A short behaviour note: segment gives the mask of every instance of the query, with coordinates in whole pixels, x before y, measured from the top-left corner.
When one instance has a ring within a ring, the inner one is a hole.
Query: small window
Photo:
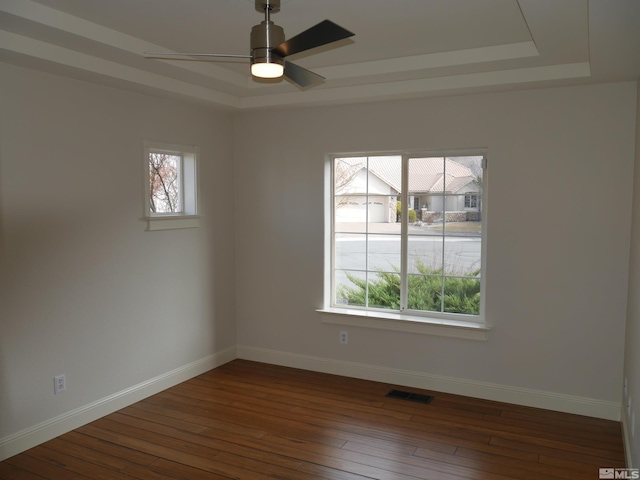
[[[477,208],[478,204],[478,195],[476,194],[466,194],[465,197],[465,208]]]
[[[159,230],[198,227],[196,161],[197,147],[151,142],[145,142],[145,154],[144,158],[145,172],[145,219],[148,225],[148,230]]]

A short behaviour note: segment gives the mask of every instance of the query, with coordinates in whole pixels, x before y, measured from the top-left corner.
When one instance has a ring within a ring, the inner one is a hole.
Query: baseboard
[[[402,370],[357,363],[334,360],[323,358],[244,346],[237,346],[238,358],[291,367],[381,382],[473,397],[569,413],[619,421],[621,408],[620,403],[543,391],[437,375],[414,371]]]
[[[232,347],[163,374],[87,405],[68,412],[24,430],[0,439],[0,461],[8,458],[116,411],[157,393],[226,363],[236,358],[236,347]]]
[[[627,417],[624,410],[624,406],[622,404],[620,411],[620,415],[622,426],[623,441],[626,467],[629,468],[635,468],[633,464],[631,452],[631,439],[629,426],[627,421]]]

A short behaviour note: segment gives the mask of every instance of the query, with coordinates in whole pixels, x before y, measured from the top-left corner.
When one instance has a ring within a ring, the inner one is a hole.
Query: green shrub
[[[401,201],[396,201],[396,220],[397,222],[401,221],[402,208],[402,204]],[[411,223],[415,223],[417,219],[417,215],[415,210],[410,209],[408,212],[409,218],[409,222]]]
[[[480,280],[475,277],[479,274],[479,270],[470,272],[463,276],[453,277],[442,276],[442,269],[429,268],[420,263],[417,268],[421,275],[410,275],[408,279],[408,308],[425,311],[469,314],[478,316],[480,301]],[[400,277],[398,273],[378,271],[375,279],[369,280],[369,307],[399,309],[400,303]],[[339,285],[338,290],[338,297],[347,300],[350,305],[366,306],[366,281],[347,273],[347,277],[353,285]],[[394,267],[395,272],[399,271]]]

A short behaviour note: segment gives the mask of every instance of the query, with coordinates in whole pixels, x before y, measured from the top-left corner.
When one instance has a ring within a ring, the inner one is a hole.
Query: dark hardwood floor
[[[620,423],[616,422],[396,386],[240,360],[234,361],[34,448],[0,463],[0,479],[196,479],[328,479],[343,480],[372,479],[401,480],[598,479],[598,467],[625,467]],[[429,405],[384,396],[393,388],[435,396]]]

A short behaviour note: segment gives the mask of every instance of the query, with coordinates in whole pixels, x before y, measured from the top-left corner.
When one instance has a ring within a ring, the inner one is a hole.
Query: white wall
[[[0,448],[5,440],[8,451],[34,428],[155,378],[231,349],[236,352],[232,183],[232,123],[230,115],[0,64],[0,135],[2,239],[0,274]],[[143,220],[143,139],[199,146],[201,224],[200,228],[146,233]],[[68,391],[54,397],[52,376],[65,373]]]
[[[235,117],[237,288],[238,347],[240,356],[342,373],[372,372],[371,378],[408,379],[429,386],[460,386],[459,391],[537,404],[580,403],[575,411],[608,417],[618,416],[621,391],[631,217],[636,101],[636,83],[621,83],[297,110],[245,113]],[[325,154],[336,152],[388,151],[398,149],[455,149],[488,147],[488,250],[486,318],[493,329],[487,342],[483,342],[351,327],[348,347],[338,344],[340,326],[322,324],[323,315],[315,311],[323,302],[323,207]],[[276,135],[261,135],[259,142],[251,142],[247,132],[278,130]],[[250,198],[263,199],[254,205]]]
[[[623,394],[623,422],[625,426],[625,433],[628,458],[634,467],[640,466],[640,405],[640,82],[638,82],[638,96],[636,124],[635,177],[635,184],[633,202],[633,216],[629,281],[629,291],[624,366],[624,377],[627,381],[628,388],[626,397]],[[626,408],[629,397],[631,401],[632,410],[635,421],[634,423],[630,417]]]

